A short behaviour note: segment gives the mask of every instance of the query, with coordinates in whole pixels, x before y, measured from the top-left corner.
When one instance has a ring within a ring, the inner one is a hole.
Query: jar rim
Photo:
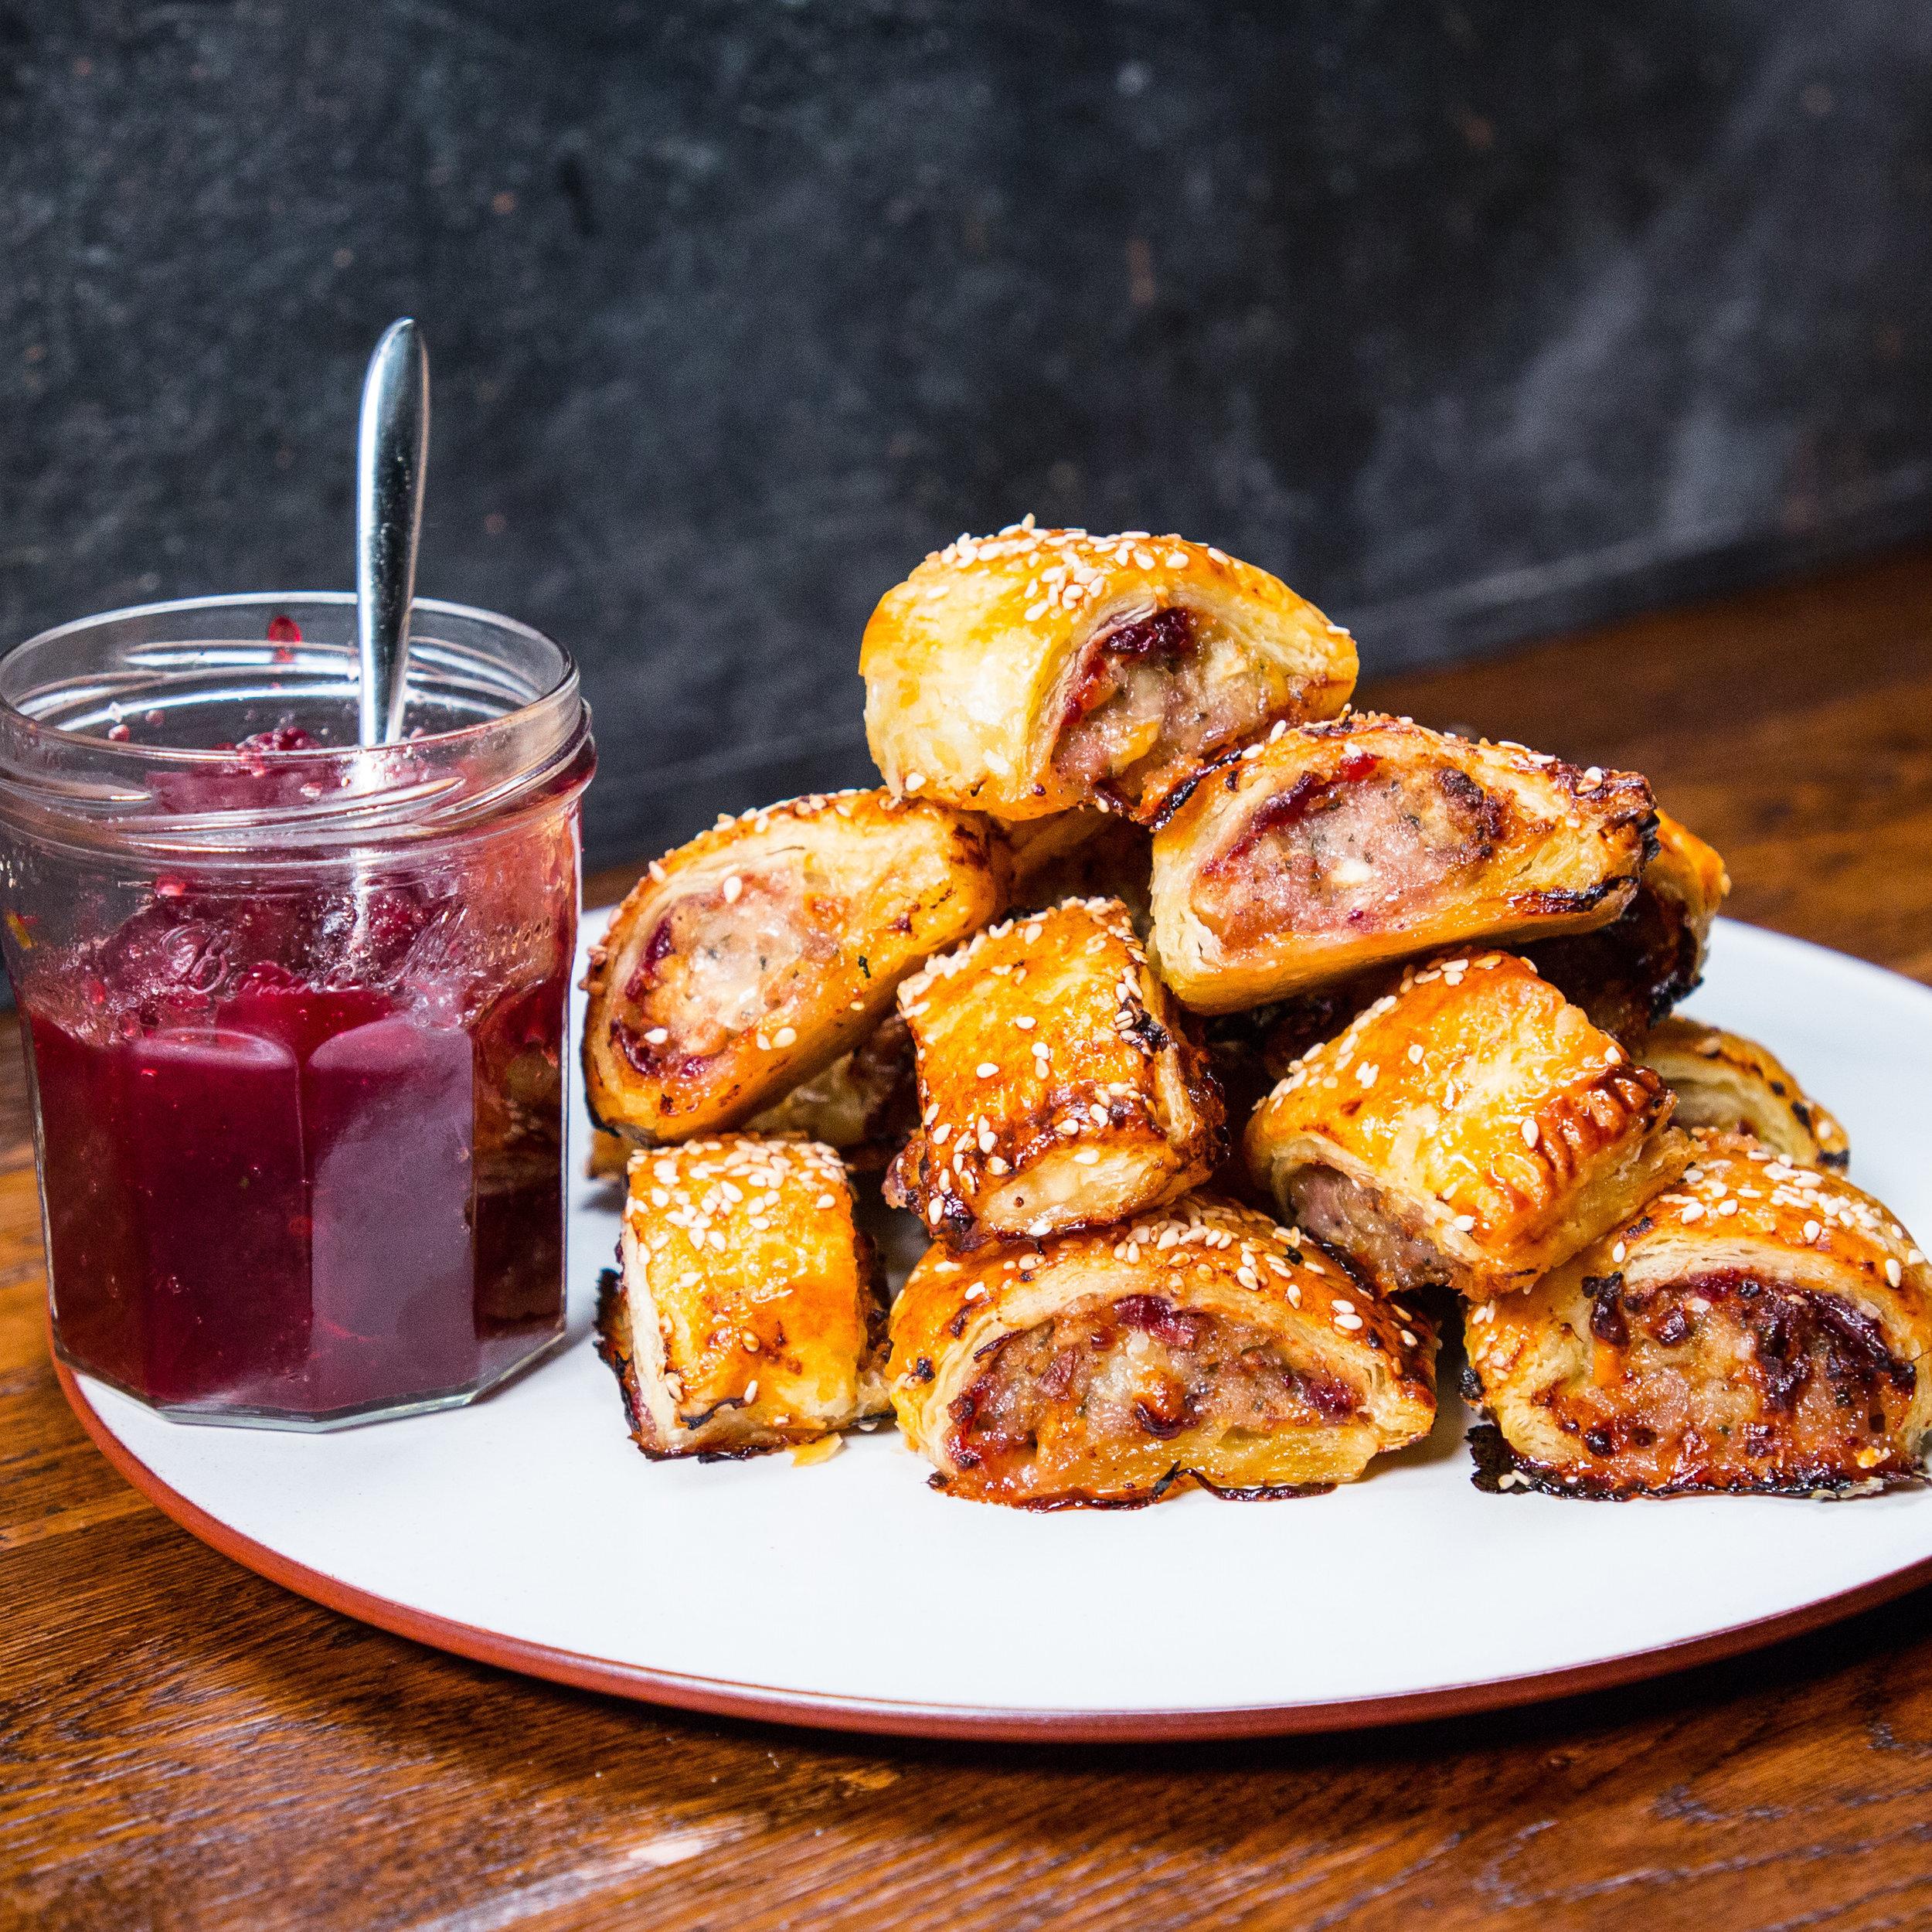
[[[233,749],[119,743],[98,733],[70,730],[25,710],[6,688],[6,672],[32,651],[110,627],[192,614],[264,607],[307,606],[352,611],[359,601],[352,591],[286,590],[218,594],[117,607],[63,622],[34,634],[0,653],[0,714],[36,735],[150,764],[174,764],[192,769],[202,761],[226,762],[233,757]],[[574,658],[566,648],[533,627],[499,612],[444,600],[420,597],[412,600],[410,629],[413,634],[417,614],[451,618],[509,634],[556,653],[561,668],[554,682],[502,713],[447,730],[423,733],[409,741],[419,747],[439,747],[499,728],[519,713],[543,706],[580,684],[580,675]],[[359,747],[347,744],[318,744],[265,753],[277,759],[339,758]]]
[[[0,657],[0,822],[36,842],[273,863],[305,852],[455,836],[514,815],[541,797],[576,796],[592,769],[588,712],[571,654],[533,626],[480,607],[420,598],[412,604],[410,692],[433,723],[393,743],[366,747],[352,736],[283,748],[254,743],[250,716],[294,721],[305,709],[352,730],[358,671],[352,592],[257,591],[173,600],[95,614],[40,631]],[[247,727],[224,745],[154,743],[120,730],[124,712],[226,733],[239,711]],[[225,613],[253,613],[259,634],[220,635]],[[241,796],[223,781],[238,772],[265,782]],[[298,622],[296,634],[284,641],[270,628],[277,615]],[[91,730],[56,720],[80,715]]]

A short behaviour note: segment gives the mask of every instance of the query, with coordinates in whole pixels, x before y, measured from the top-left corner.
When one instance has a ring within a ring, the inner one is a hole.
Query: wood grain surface
[[[1505,1715],[1328,1739],[1135,1749],[889,1744],[669,1714],[527,1681],[413,1646],[310,1605],[216,1556],[123,1488],[61,1403],[43,1344],[43,1277],[22,1082],[9,1048],[0,1113],[0,1926],[44,1928],[372,1927],[410,1932],[551,1932],[559,1927],[947,1927],[952,1932],[1101,1928],[1617,1928],[1866,1932],[1932,1923],[1932,1591],[1757,1655],[1648,1685]],[[1733,912],[1932,979],[1932,552],[1921,552],[1369,692],[1366,700],[1651,774],[1663,801],[1726,851],[1736,884]],[[855,1614],[927,1618],[941,1644],[953,1579],[918,1577],[913,1555],[896,1574],[855,1581]],[[1546,1607],[1444,1600],[1417,1579],[1417,1616],[1516,1616]],[[1590,1578],[1553,1577],[1563,1615],[1590,1616]],[[718,1588],[783,1587],[782,1580],[720,1576]],[[1014,1605],[1016,1632],[1052,1605]]]

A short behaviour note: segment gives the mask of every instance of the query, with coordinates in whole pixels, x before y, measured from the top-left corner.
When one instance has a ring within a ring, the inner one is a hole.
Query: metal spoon
[[[394,742],[401,736],[406,701],[408,637],[423,503],[429,428],[429,381],[427,351],[413,318],[394,321],[381,337],[368,364],[362,396],[358,441],[356,580],[360,668],[359,737],[365,746]]]

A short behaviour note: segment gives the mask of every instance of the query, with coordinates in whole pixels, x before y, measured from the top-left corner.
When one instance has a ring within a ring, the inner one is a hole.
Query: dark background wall
[[[1932,184],[1932,7],[1703,0],[1233,6],[1204,0],[752,0],[566,5],[487,0],[81,5],[0,4],[0,638],[103,605],[213,590],[347,583],[353,418],[362,360],[393,315],[424,321],[437,385],[422,590],[511,611],[553,631],[584,662],[605,762],[590,809],[593,857],[615,859],[688,831],[717,808],[864,772],[855,651],[872,601],[936,542],[1017,518],[1184,530],[1275,570],[1359,631],[1369,669],[1474,648],[1932,526],[1932,334],[1925,321]]]

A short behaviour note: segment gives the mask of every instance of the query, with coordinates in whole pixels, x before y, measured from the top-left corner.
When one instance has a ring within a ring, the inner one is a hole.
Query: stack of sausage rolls
[[[1350,637],[1270,575],[1180,538],[1036,529],[1031,522],[937,552],[879,603],[860,653],[879,790],[803,798],[728,820],[651,867],[593,954],[583,1059],[590,1107],[627,1188],[619,1270],[607,1278],[599,1325],[639,1446],[654,1457],[824,1451],[889,1414],[951,1495],[1030,1508],[1139,1505],[1196,1487],[1238,1498],[1303,1494],[1352,1479],[1434,1427],[1437,1337],[1461,1326],[1485,1485],[1603,1497],[1705,1490],[1834,1493],[1912,1476],[1932,1413],[1932,1269],[1887,1210],[1846,1182],[1844,1134],[1763,1046],[1678,1017],[1729,882],[1717,854],[1658,809],[1645,779],[1349,709],[1357,664]],[[925,1250],[891,1304],[868,1227],[868,1189],[917,1219]]]

